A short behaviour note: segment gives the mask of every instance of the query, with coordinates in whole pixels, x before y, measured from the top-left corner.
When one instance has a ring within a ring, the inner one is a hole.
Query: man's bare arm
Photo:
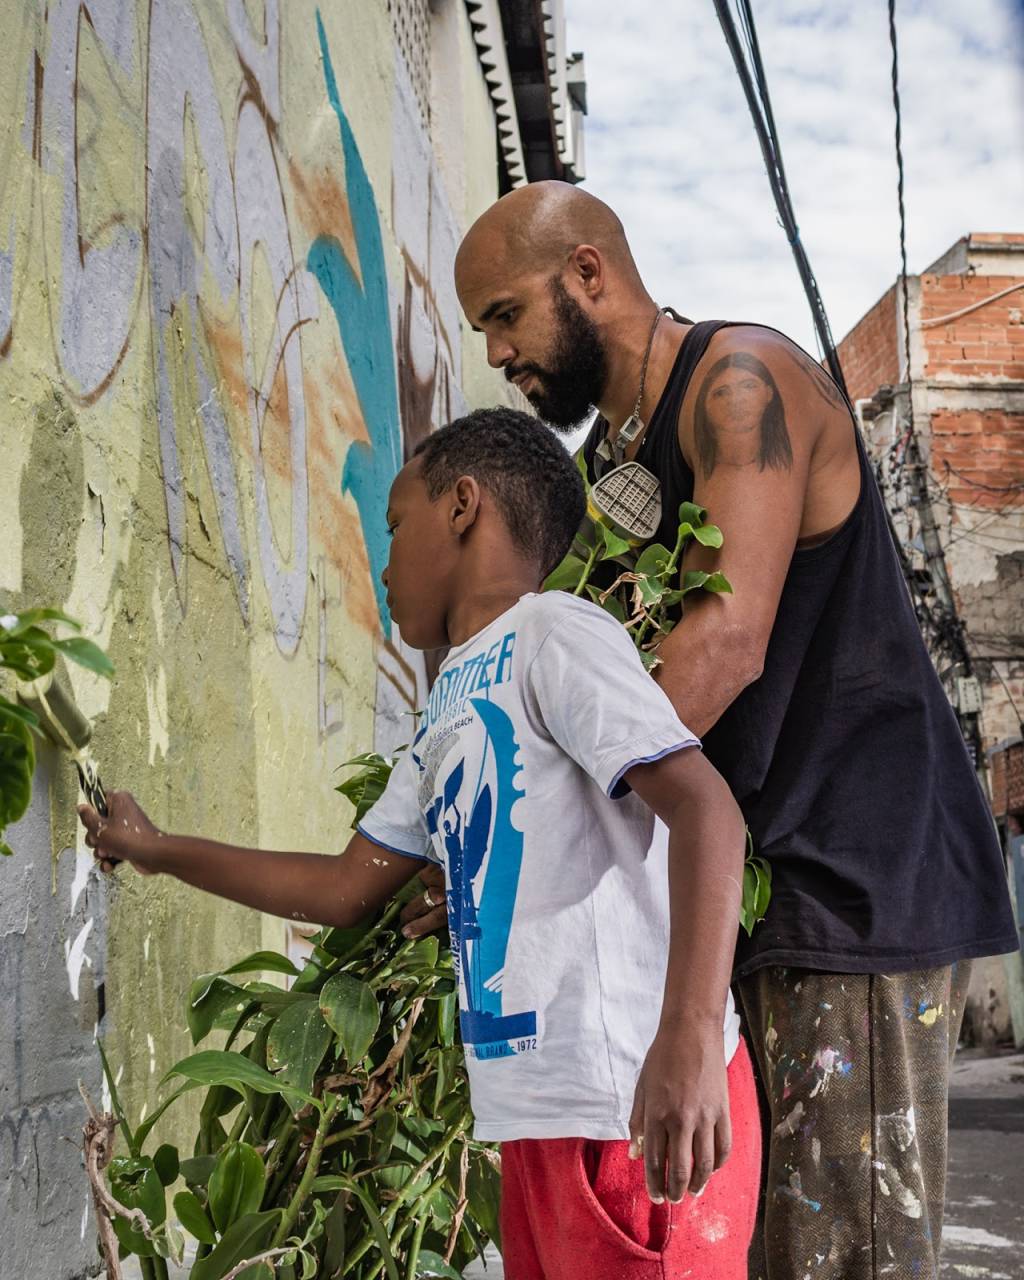
[[[707,732],[742,691],[759,677],[789,566],[805,523],[810,482],[835,437],[852,446],[852,425],[842,397],[829,398],[822,393],[809,360],[782,337],[758,328],[736,327],[719,333],[697,370],[680,421],[680,446],[695,475],[694,499],[722,529],[726,539],[720,553],[696,546],[687,554],[684,569],[721,569],[733,586],[733,595],[689,595],[684,618],[659,648],[662,664],[654,673],[684,720],[698,736]],[[854,502],[844,472],[842,484],[815,518],[841,522]]]

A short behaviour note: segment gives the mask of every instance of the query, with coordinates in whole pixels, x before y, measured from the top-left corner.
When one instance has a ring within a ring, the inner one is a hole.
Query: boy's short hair
[[[494,499],[514,542],[523,552],[537,560],[545,576],[556,567],[567,552],[586,512],[586,502],[582,478],[575,462],[551,430],[527,414],[502,406],[473,411],[425,438],[413,454],[421,458],[421,474],[432,502],[453,486],[462,475],[472,476]]]

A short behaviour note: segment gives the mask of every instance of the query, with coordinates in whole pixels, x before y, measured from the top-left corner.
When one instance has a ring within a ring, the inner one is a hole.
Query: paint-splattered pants
[[[962,1021],[970,964],[892,975],[846,975],[768,967],[738,982],[745,1031],[757,1063],[765,1131],[762,1203],[750,1257],[749,1280],[937,1280],[946,1176],[948,1076]]]

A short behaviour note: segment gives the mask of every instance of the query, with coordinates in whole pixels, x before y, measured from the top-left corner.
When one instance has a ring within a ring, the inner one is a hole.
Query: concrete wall
[[[418,437],[471,402],[493,402],[505,393],[475,336],[463,332],[450,273],[461,230],[497,193],[494,119],[462,3],[370,0],[230,0],[211,6],[192,0],[0,0],[0,596],[5,608],[44,603],[66,608],[107,648],[118,669],[113,685],[73,672],[74,695],[95,724],[94,744],[107,786],[132,788],[161,826],[274,847],[335,850],[345,843],[348,813],[332,789],[338,764],[374,743],[399,741],[423,692],[423,663],[393,633],[381,590],[387,484]],[[101,1093],[92,1030],[100,1022],[129,1109],[154,1106],[163,1069],[188,1050],[181,999],[191,977],[262,945],[286,945],[285,924],[218,903],[175,883],[123,873],[99,882],[75,826],[71,769],[44,751],[31,815],[9,835],[17,856],[0,868],[3,1073],[0,1083],[0,1272],[6,1277],[80,1277],[95,1258],[85,1184],[73,1146],[81,1121],[77,1079]]]

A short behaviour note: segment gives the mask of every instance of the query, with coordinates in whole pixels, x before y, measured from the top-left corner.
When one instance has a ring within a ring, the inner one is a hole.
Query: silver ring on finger
[[[422,897],[425,905],[431,909],[438,907],[440,903],[434,901],[431,895],[429,888],[428,888],[423,891]]]

